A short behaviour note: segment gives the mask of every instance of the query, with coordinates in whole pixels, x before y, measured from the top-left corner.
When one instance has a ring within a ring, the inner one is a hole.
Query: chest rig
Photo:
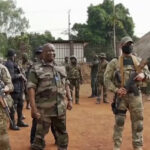
[[[125,67],[126,69],[129,65],[129,69],[132,68],[133,68],[135,72],[138,72],[138,68],[139,62],[138,62],[136,57],[133,55],[131,55],[127,57],[121,56],[119,58],[119,68],[121,80],[121,87],[124,87],[125,83]]]

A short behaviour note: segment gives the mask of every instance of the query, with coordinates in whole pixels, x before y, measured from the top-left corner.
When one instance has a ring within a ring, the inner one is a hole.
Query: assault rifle
[[[137,82],[135,79],[135,78],[142,70],[148,62],[148,59],[146,60],[143,59],[140,63],[138,67],[136,72],[131,73],[130,77],[125,84],[124,88],[127,90],[127,93],[132,93],[136,96],[140,95],[139,94],[139,89],[137,85],[138,80]],[[125,113],[126,111],[119,110],[118,107],[121,100],[121,97],[118,96],[116,92],[113,100],[113,103],[111,104],[113,113],[116,114],[121,113]],[[121,77],[119,72],[116,72],[115,75],[115,77],[120,84],[121,82]]]
[[[0,102],[5,111],[5,112],[8,117],[11,124],[12,126],[13,124],[13,123],[10,116],[10,110],[6,100],[5,97],[4,87],[6,86],[4,84],[1,80],[0,83]]]

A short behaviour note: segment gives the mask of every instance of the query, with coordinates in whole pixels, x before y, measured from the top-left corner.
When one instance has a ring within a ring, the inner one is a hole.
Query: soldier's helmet
[[[77,57],[75,55],[71,55],[73,56],[70,56],[70,61],[72,59],[76,59],[77,61]]]
[[[100,53],[99,57],[102,58],[106,58],[106,54],[104,53]]]
[[[121,44],[120,42],[121,46],[122,46],[129,42],[133,43],[133,41],[131,37],[130,36],[126,36],[121,39]]]
[[[14,49],[9,49],[6,56],[9,57],[13,57],[16,53]]]

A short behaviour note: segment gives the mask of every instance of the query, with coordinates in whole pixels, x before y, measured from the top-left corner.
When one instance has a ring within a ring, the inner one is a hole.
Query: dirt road
[[[80,105],[76,105],[74,104],[73,110],[67,112],[67,128],[69,135],[69,146],[68,150],[112,150],[113,143],[112,141],[112,137],[114,121],[114,117],[111,110],[110,104],[106,104],[102,103],[99,105],[95,104],[95,99],[88,99],[87,97],[91,94],[91,90],[89,85],[85,84],[87,85],[82,85],[81,90],[81,96]],[[19,131],[13,131],[9,130],[9,134],[12,150],[29,150],[30,148],[29,137],[31,124],[30,110],[28,110],[24,109],[24,114],[26,117],[25,122],[29,124],[30,126],[30,127],[26,128],[23,128]],[[150,135],[149,137],[150,129],[150,101],[146,101],[146,98],[144,98],[144,108],[145,106],[144,115],[144,150],[150,150]],[[127,115],[124,132],[123,133],[123,141],[121,150],[132,150],[131,130],[130,125],[131,127],[129,113],[127,113]],[[56,146],[54,144],[54,140],[52,135],[51,132],[46,136],[46,146],[45,150],[57,150]],[[108,98],[109,100],[112,96],[110,93]]]

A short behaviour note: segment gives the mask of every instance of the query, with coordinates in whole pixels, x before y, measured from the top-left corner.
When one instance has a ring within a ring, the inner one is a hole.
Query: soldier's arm
[[[66,96],[68,101],[67,108],[69,110],[73,109],[72,108],[72,98],[70,89],[69,84],[70,84],[68,80],[66,80],[65,86],[66,92]]]
[[[10,74],[8,70],[5,66],[1,65],[1,78],[3,79],[0,79],[4,82],[5,86],[5,90],[4,88],[5,92],[12,92],[14,88],[12,83]]]
[[[31,106],[31,115],[34,119],[35,118],[39,119],[40,118],[40,114],[38,113],[35,101],[35,92],[37,87],[38,81],[36,74],[34,69],[32,68],[29,73],[28,81],[27,85],[29,97],[30,102]]]
[[[114,73],[116,70],[117,61],[119,60],[116,59],[114,59],[109,63],[108,64],[105,71],[104,76],[104,82],[106,86],[108,89],[109,90],[112,92],[114,92],[114,93],[118,91],[118,89],[113,82]]]

